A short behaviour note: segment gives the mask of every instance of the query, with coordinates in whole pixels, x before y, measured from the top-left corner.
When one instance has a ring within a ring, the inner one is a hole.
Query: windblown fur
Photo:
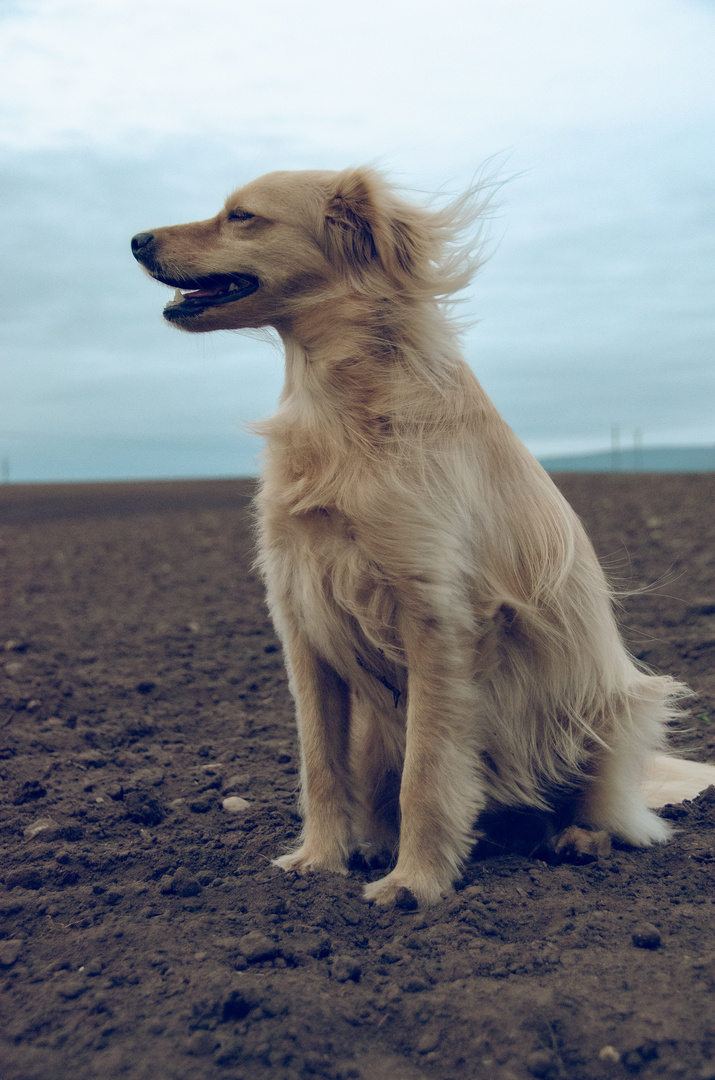
[[[473,232],[485,199],[478,187],[446,208],[412,206],[371,169],[270,174],[235,192],[215,219],[136,236],[135,255],[155,278],[189,291],[165,308],[166,318],[188,332],[274,325],[285,344],[286,378],[277,413],[258,427],[267,442],[258,506],[260,557],[272,617],[284,644],[301,739],[303,836],[297,849],[276,861],[287,870],[345,870],[350,852],[397,857],[392,870],[366,888],[366,897],[388,903],[402,886],[429,903],[451,886],[469,852],[480,811],[500,806],[548,809],[639,846],[666,839],[670,828],[645,804],[645,778],[651,803],[668,721],[686,689],[669,677],[649,674],[634,665],[618,634],[608,585],[583,527],[558,490],[498,414],[460,353],[449,305],[480,265]],[[715,768],[697,780],[715,780]]]

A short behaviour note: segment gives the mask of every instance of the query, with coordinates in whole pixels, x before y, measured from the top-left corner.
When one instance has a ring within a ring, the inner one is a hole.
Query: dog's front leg
[[[398,860],[390,874],[366,887],[365,898],[382,903],[392,902],[401,886],[407,888],[422,902],[433,903],[452,886],[473,843],[473,824],[485,801],[478,767],[478,687],[473,676],[473,636],[446,625],[447,619],[410,619],[401,629],[408,667],[408,691],[405,756],[400,791],[400,831]]]
[[[346,859],[352,847],[352,797],[349,770],[349,727],[350,699],[349,688],[331,667],[317,655],[303,636],[296,631],[285,640],[292,689],[296,704],[302,759],[300,803],[304,821],[304,827],[300,845],[296,850],[275,860],[275,864],[286,870],[302,871],[319,869],[345,873]]]

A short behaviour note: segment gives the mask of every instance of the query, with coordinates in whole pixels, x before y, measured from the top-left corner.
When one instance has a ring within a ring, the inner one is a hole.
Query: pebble
[[[41,832],[48,829],[57,827],[57,822],[50,818],[39,818],[24,829],[24,836],[29,839],[33,838]]]
[[[605,1062],[618,1063],[620,1060],[620,1054],[612,1045],[606,1045],[599,1051],[598,1056],[599,1060]]]
[[[632,935],[632,939],[634,946],[641,948],[653,950],[658,948],[661,944],[661,936],[655,926],[649,923],[643,923],[638,926]]]
[[[250,808],[251,804],[245,799],[238,796],[230,796],[222,800],[222,806],[224,810],[234,813],[244,811]]]
[[[17,939],[11,939],[0,942],[0,967],[10,967],[15,963],[21,953],[23,942]]]

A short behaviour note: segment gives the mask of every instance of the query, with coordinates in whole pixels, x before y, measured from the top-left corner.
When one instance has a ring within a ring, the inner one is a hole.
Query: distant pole
[[[634,471],[643,471],[643,438],[642,429],[638,428],[635,429],[633,434],[634,448]]]
[[[620,440],[620,429],[618,425],[612,425],[611,430],[611,471],[620,471],[621,465]]]

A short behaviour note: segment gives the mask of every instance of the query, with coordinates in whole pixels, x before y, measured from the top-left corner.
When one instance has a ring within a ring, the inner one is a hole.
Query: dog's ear
[[[344,261],[348,266],[364,268],[378,255],[374,234],[377,216],[367,175],[363,170],[349,170],[340,174],[325,213],[325,234],[327,253],[331,261]]]
[[[409,215],[401,211],[391,197],[391,192],[378,175],[366,169],[351,169],[339,174],[325,212],[325,247],[328,258],[358,283],[365,280],[370,271],[378,266],[397,284],[405,284],[415,270],[420,247],[419,232],[407,219]]]

